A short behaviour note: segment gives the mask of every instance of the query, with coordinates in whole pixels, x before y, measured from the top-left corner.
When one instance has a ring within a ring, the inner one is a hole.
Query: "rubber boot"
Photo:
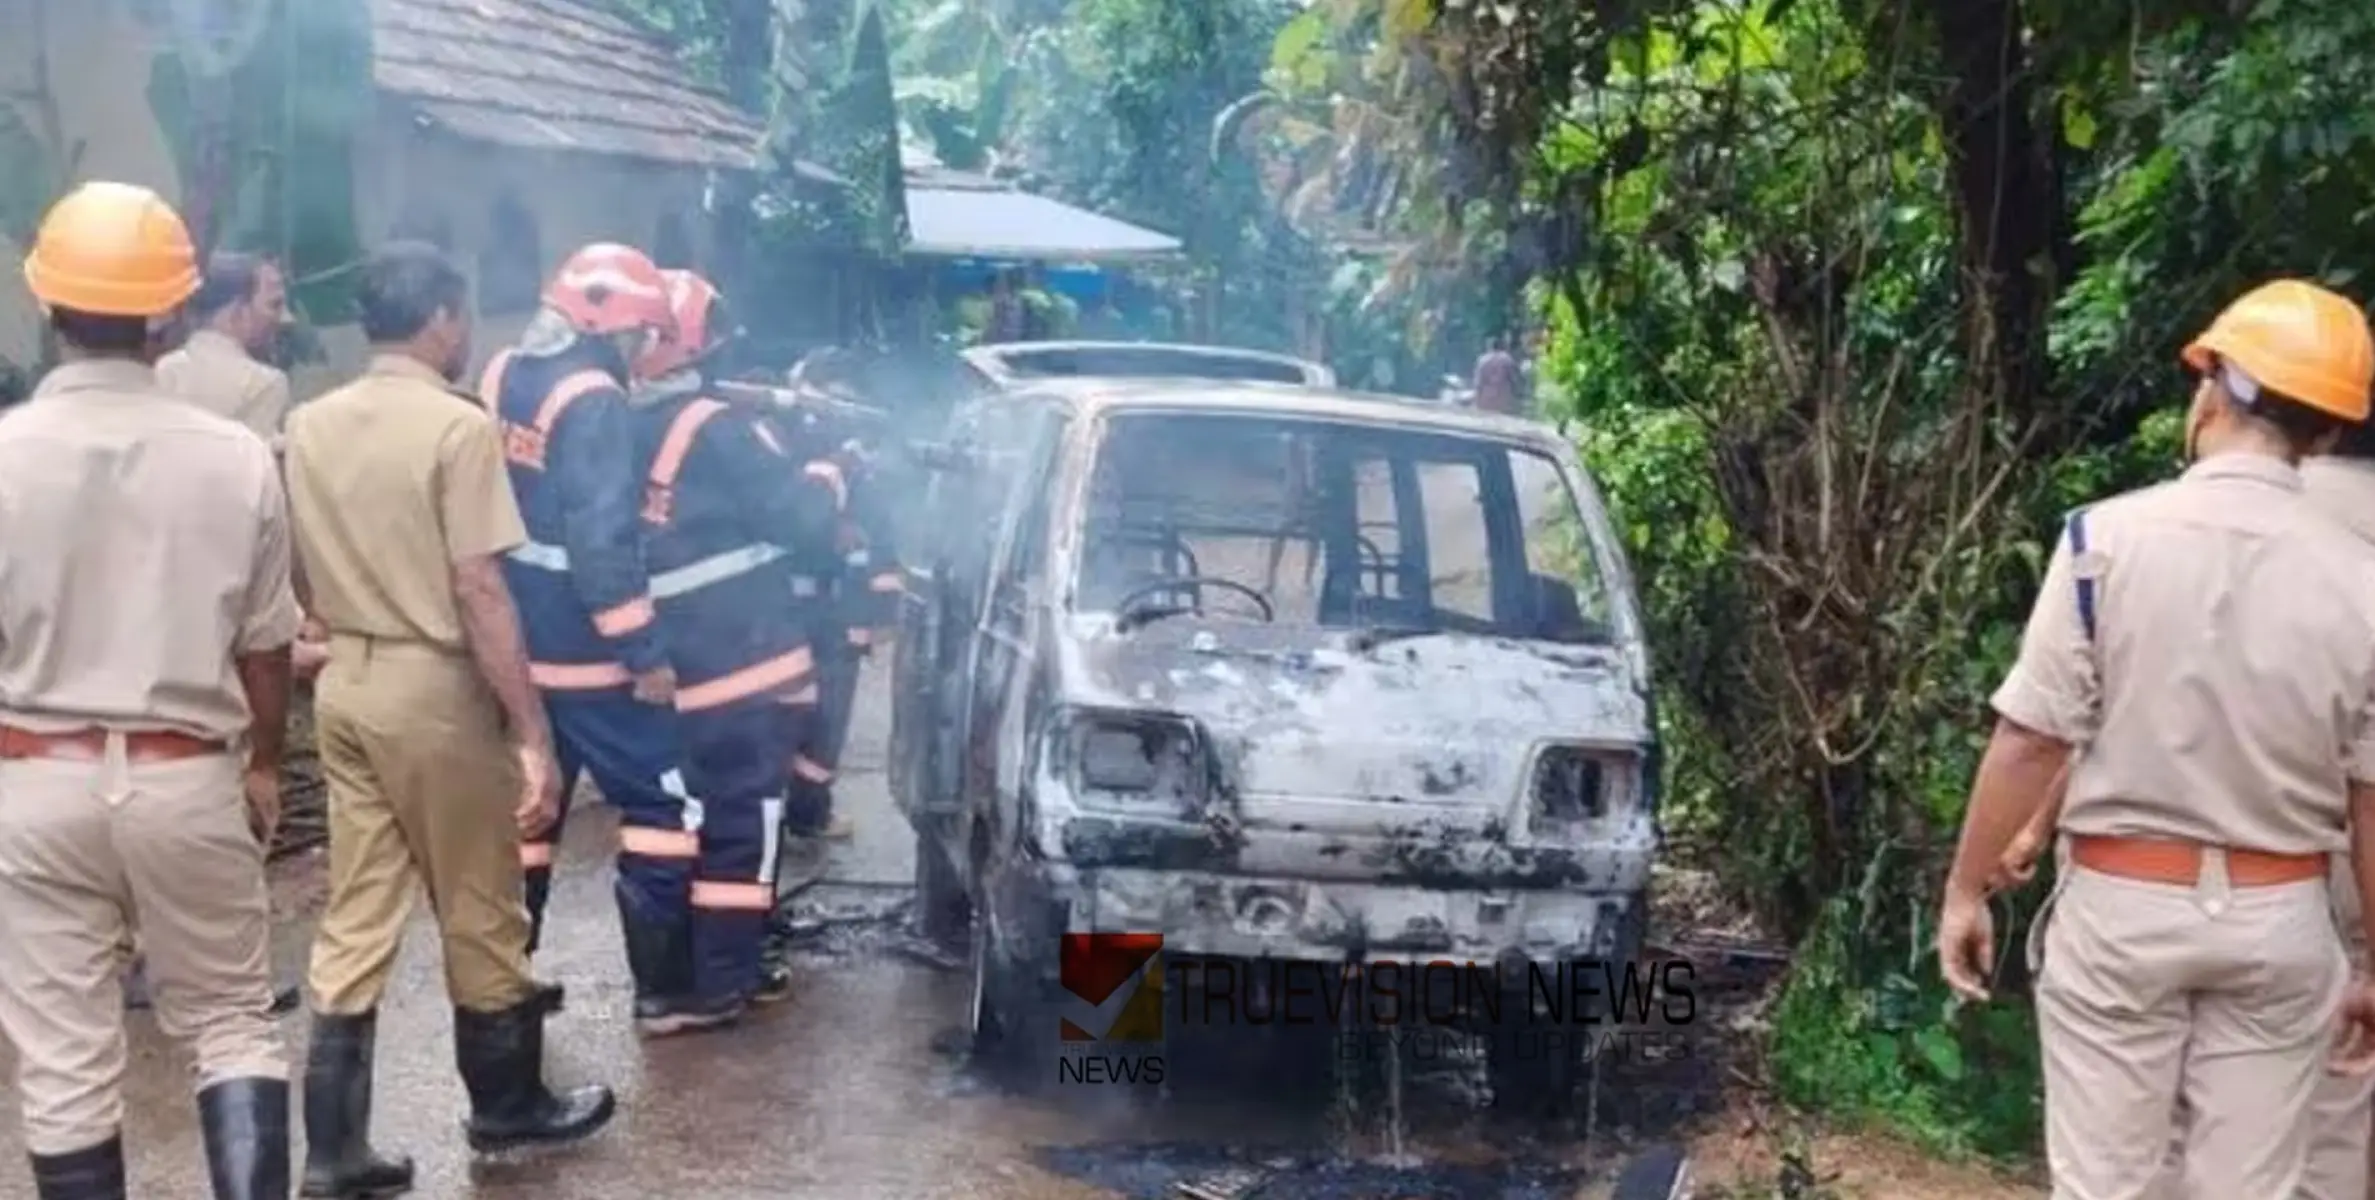
[[[692,967],[689,915],[666,916],[649,913],[642,902],[622,884],[616,891],[627,958],[635,989],[634,1016],[638,1034],[645,1037],[664,1037],[721,1027],[740,1014],[713,1012],[691,1003]]]
[[[280,1079],[242,1078],[215,1083],[199,1092],[197,1099],[214,1200],[287,1200],[290,1195],[289,1084]]]
[[[542,1080],[545,1009],[534,996],[513,1008],[492,1014],[455,1009],[456,1060],[473,1108],[465,1129],[472,1149],[482,1154],[526,1145],[561,1143],[584,1139],[601,1129],[615,1115],[615,1097],[608,1087],[589,1086],[556,1093]]]
[[[371,1200],[402,1195],[413,1188],[414,1166],[409,1158],[382,1159],[369,1145],[376,1036],[376,1012],[352,1016],[314,1015],[303,1097],[308,1153],[299,1195],[317,1200]]]
[[[62,1155],[31,1155],[37,1200],[127,1200],[126,1180],[122,1140],[117,1136],[95,1146]]]

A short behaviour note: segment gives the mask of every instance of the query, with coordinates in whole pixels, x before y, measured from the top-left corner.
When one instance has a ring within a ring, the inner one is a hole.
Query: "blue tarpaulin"
[[[911,255],[997,259],[1058,263],[1080,263],[1165,257],[1180,252],[1178,239],[1049,199],[1009,189],[940,188],[910,186],[906,191]]]

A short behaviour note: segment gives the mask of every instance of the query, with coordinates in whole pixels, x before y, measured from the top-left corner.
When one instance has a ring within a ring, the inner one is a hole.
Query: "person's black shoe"
[[[566,998],[565,985],[538,981],[535,985],[533,1002],[545,1016],[556,1015],[564,1011]]]
[[[606,1125],[615,1114],[615,1097],[607,1087],[589,1086],[556,1093],[542,1080],[545,1013],[540,998],[535,997],[497,1014],[455,1009],[456,1060],[473,1108],[465,1127],[470,1146],[481,1154],[527,1145],[571,1142],[588,1137]]]
[[[270,1011],[273,1016],[283,1016],[297,1010],[302,1002],[301,989],[295,986],[290,986],[277,991],[274,996]]]
[[[376,1013],[353,1016],[314,1015],[304,1091],[307,1158],[299,1195],[310,1200],[379,1200],[411,1191],[415,1172],[410,1158],[382,1159],[369,1144],[376,1033]]]
[[[709,1001],[691,998],[647,998],[636,1001],[636,1028],[639,1036],[655,1039],[726,1028],[739,1022],[746,1013],[748,1005],[738,998]]]
[[[127,1200],[122,1139],[118,1136],[92,1147],[60,1155],[31,1155],[37,1200]]]
[[[245,1078],[223,1081],[201,1090],[197,1099],[214,1200],[288,1200],[290,1182],[289,1121],[289,1085],[282,1079]]]

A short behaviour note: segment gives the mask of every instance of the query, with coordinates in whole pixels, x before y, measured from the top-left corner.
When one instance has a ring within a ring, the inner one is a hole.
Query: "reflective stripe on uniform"
[[[649,595],[658,598],[675,598],[736,577],[779,560],[787,554],[781,547],[765,544],[754,544],[705,558],[678,568],[652,575],[649,580]],[[566,548],[531,542],[511,550],[506,556],[520,564],[565,574],[571,567]]]
[[[793,596],[801,598],[812,598],[821,594],[823,589],[822,583],[816,576],[796,575],[791,579]]]
[[[648,473],[644,517],[649,524],[666,526],[672,520],[674,486],[702,426],[726,410],[726,405],[714,400],[696,399],[680,410],[672,420],[654,457]]]
[[[506,459],[513,464],[542,471],[548,441],[554,427],[568,406],[583,395],[619,385],[610,376],[600,371],[589,370],[574,373],[561,379],[542,400],[530,426],[521,426],[507,420],[503,422]],[[497,412],[501,412],[499,399],[490,402]],[[490,378],[495,374],[490,363]]]
[[[869,579],[869,589],[876,593],[887,594],[898,593],[904,590],[902,573],[894,570],[877,573]]]
[[[507,552],[506,557],[521,564],[553,572],[565,573],[571,568],[566,548],[538,542],[527,542]]]
[[[500,388],[504,375],[512,361],[515,352],[505,348],[493,356],[486,366],[481,376],[479,386],[479,399],[490,410],[494,410],[499,406]]]
[[[623,685],[632,682],[632,676],[623,665],[615,662],[564,664],[530,662],[529,674],[532,684],[545,690],[590,690]]]
[[[784,550],[773,545],[753,544],[706,558],[685,566],[655,575],[650,579],[650,590],[654,596],[664,598],[680,596],[752,571],[784,557]]]
[[[769,912],[773,910],[776,899],[773,886],[766,883],[733,882],[697,880],[691,886],[691,904],[695,909]]]
[[[619,831],[620,853],[655,859],[695,859],[699,853],[699,838],[696,832],[631,826],[622,826]]]
[[[639,596],[592,615],[592,620],[597,630],[604,636],[614,638],[626,636],[645,628],[656,620],[656,610],[650,596]]]
[[[846,510],[848,499],[847,483],[839,465],[822,459],[809,462],[803,467],[803,474],[828,486],[834,495],[836,511]]]
[[[803,681],[814,669],[809,647],[803,646],[786,653],[691,687],[680,687],[676,694],[676,706],[679,711],[698,711],[732,703]]]

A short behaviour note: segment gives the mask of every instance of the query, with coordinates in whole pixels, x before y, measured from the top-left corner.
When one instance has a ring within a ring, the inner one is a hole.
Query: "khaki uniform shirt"
[[[165,393],[149,367],[124,360],[64,364],[48,374],[27,403],[0,416],[0,635],[0,704],[9,723],[52,733],[84,728],[170,729],[228,742],[243,736],[251,717],[233,656],[290,645],[301,620],[291,587],[289,522],[280,476],[270,451],[246,430]]]
[[[526,541],[493,416],[430,369],[405,356],[379,355],[359,379],[294,411],[288,427],[287,466],[298,553],[310,587],[314,614],[333,634],[427,643],[459,653],[468,649],[450,574],[454,563],[504,552]]]
[[[168,354],[157,364],[158,377],[169,389],[208,410],[243,424],[276,449],[280,446],[283,425],[291,404],[290,384],[284,372],[255,360],[236,340],[210,329],[200,329],[190,335],[183,347]]]
[[[2072,834],[2173,838],[2280,854],[2345,851],[2349,783],[2375,778],[2375,553],[2308,501],[2299,471],[2277,459],[2235,454],[2198,462],[2178,480],[2095,504],[2086,514],[2088,553],[2075,562],[2066,535],[2053,553],[2015,665],[1993,700],[2003,718],[2081,747],[2071,770],[2062,828]],[[2090,643],[2078,613],[2076,582],[2082,574],[2096,579],[2096,637]]]

